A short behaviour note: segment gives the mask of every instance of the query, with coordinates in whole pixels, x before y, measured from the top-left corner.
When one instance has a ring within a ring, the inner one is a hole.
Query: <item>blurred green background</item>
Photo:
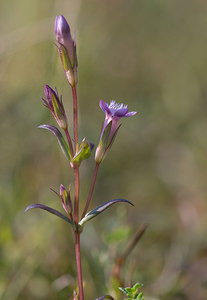
[[[24,209],[31,203],[41,203],[61,210],[59,201],[48,187],[58,190],[60,182],[66,186],[73,181],[73,174],[51,133],[36,128],[43,123],[55,124],[49,113],[41,103],[40,97],[44,96],[44,85],[48,84],[62,92],[67,112],[71,117],[72,97],[54,43],[53,26],[55,15],[62,14],[69,20],[72,32],[76,32],[79,67],[79,81],[78,85],[80,138],[85,136],[97,145],[101,125],[104,115],[99,106],[99,100],[109,101],[113,99],[128,104],[130,110],[138,111],[137,116],[121,121],[122,125],[112,149],[100,170],[91,208],[103,202],[119,197],[132,201],[136,207],[132,208],[122,204],[115,206],[86,226],[82,238],[82,252],[86,299],[93,299],[106,293],[113,293],[111,274],[115,259],[122,253],[140,226],[145,222],[149,224],[146,232],[127,259],[121,274],[125,285],[139,281],[143,283],[146,299],[207,299],[207,160],[206,156],[207,108],[207,2],[203,0],[154,0],[69,0],[65,1],[49,0],[0,0],[0,155],[1,159],[0,172],[1,179],[0,192],[0,300],[7,300],[68,299],[76,285],[76,276],[73,238],[70,228],[61,220],[44,212],[36,210],[23,214]],[[82,207],[88,192],[93,172],[94,162],[92,157],[81,166],[81,197]]]

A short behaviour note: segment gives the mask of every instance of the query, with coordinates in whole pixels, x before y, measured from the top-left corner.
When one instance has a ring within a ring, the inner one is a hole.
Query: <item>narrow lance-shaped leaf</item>
[[[62,135],[60,131],[54,126],[45,124],[46,125],[42,125],[37,128],[41,128],[46,129],[52,132],[56,137],[62,151],[66,158],[71,162],[71,155],[69,147]]]
[[[105,295],[103,296],[102,296],[98,298],[94,299],[96,300],[100,300],[107,299],[113,300],[115,299],[111,296],[109,295]]]
[[[123,199],[113,199],[115,200],[111,200],[100,205],[91,211],[87,213],[83,219],[79,222],[79,225],[82,226],[87,222],[101,213],[109,207],[114,204],[120,202],[124,202],[128,203],[133,206],[134,206],[130,201]]]
[[[72,225],[74,225],[73,221],[66,216],[60,212],[50,207],[40,204],[35,203],[37,204],[32,204],[27,207],[24,212],[24,213],[28,211],[30,209],[35,208],[39,208],[49,212],[49,213],[53,214],[69,223]]]

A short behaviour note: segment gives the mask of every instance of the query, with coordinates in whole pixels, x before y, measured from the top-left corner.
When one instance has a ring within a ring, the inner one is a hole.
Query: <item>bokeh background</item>
[[[24,215],[23,210],[31,203],[41,203],[62,210],[59,201],[48,187],[58,190],[60,182],[66,186],[73,181],[73,175],[51,133],[36,128],[43,123],[55,124],[47,110],[43,106],[40,99],[44,94],[44,84],[55,85],[62,94],[67,111],[71,117],[72,97],[54,43],[53,25],[56,14],[64,14],[70,24],[72,32],[76,32],[79,67],[79,82],[78,86],[80,135],[97,144],[102,121],[104,116],[98,105],[100,99],[107,101],[114,99],[129,105],[129,110],[138,110],[138,115],[129,119],[123,119],[121,128],[112,149],[100,170],[91,208],[103,202],[119,197],[131,200],[135,205],[135,209],[122,204],[113,207],[86,226],[82,238],[82,252],[86,299],[93,299],[107,293],[114,293],[111,274],[116,258],[123,253],[142,223],[148,223],[148,228],[126,260],[121,272],[123,282],[127,285],[138,281],[143,283],[146,299],[190,299],[207,300],[207,137],[206,98],[207,94],[207,2],[203,0],[154,0],[69,0],[65,1],[59,0],[0,0],[0,174],[1,178],[0,193],[0,300],[66,300],[76,286],[76,276],[73,238],[70,227],[61,220],[42,211],[34,210]],[[94,164],[93,156],[81,166],[81,199],[82,207],[88,192],[93,172]]]

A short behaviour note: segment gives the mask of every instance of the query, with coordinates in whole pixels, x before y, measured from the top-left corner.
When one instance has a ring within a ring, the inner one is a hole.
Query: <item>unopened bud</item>
[[[72,203],[70,195],[70,189],[68,192],[65,188],[61,183],[60,188],[60,194],[62,205],[67,214],[70,214],[72,211]]]
[[[57,122],[60,127],[61,128],[65,130],[66,130],[68,126],[67,123],[67,119],[62,101],[62,96],[59,98],[57,91],[57,90],[55,91],[47,85],[45,85],[45,94],[46,100],[42,98],[42,100],[44,104],[51,112],[53,116]]]
[[[75,39],[76,38],[72,39],[69,25],[66,20],[62,15],[58,15],[60,16],[56,16],[55,22],[55,26],[54,30],[56,38],[58,44],[57,45],[60,58],[62,62],[63,66],[67,79],[69,82],[71,86],[75,86],[77,83],[77,63],[76,46]]]

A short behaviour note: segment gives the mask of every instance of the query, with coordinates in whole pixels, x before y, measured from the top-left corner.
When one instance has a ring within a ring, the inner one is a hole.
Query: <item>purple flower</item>
[[[55,87],[55,91],[50,87],[47,85],[45,85],[45,94],[46,100],[43,98],[41,98],[44,104],[51,112],[53,116],[57,122],[60,127],[61,128],[65,130],[67,129],[67,119],[62,101],[62,95],[59,100],[59,97],[56,89]]]
[[[72,39],[69,25],[64,16],[60,15],[56,16],[54,30],[57,42],[57,45],[60,58],[61,59],[66,76],[70,84],[73,86],[78,83],[77,82],[77,61],[76,48],[75,37]]]
[[[100,107],[103,111],[105,114],[105,120],[103,124],[100,136],[99,144],[96,150],[96,153],[95,158],[97,163],[100,163],[104,158],[106,154],[108,149],[111,147],[114,140],[117,132],[120,126],[119,124],[119,120],[124,117],[129,117],[134,115],[138,112],[133,111],[131,112],[128,111],[127,105],[116,103],[114,100],[110,102],[110,104],[105,103],[104,101],[100,100]]]

